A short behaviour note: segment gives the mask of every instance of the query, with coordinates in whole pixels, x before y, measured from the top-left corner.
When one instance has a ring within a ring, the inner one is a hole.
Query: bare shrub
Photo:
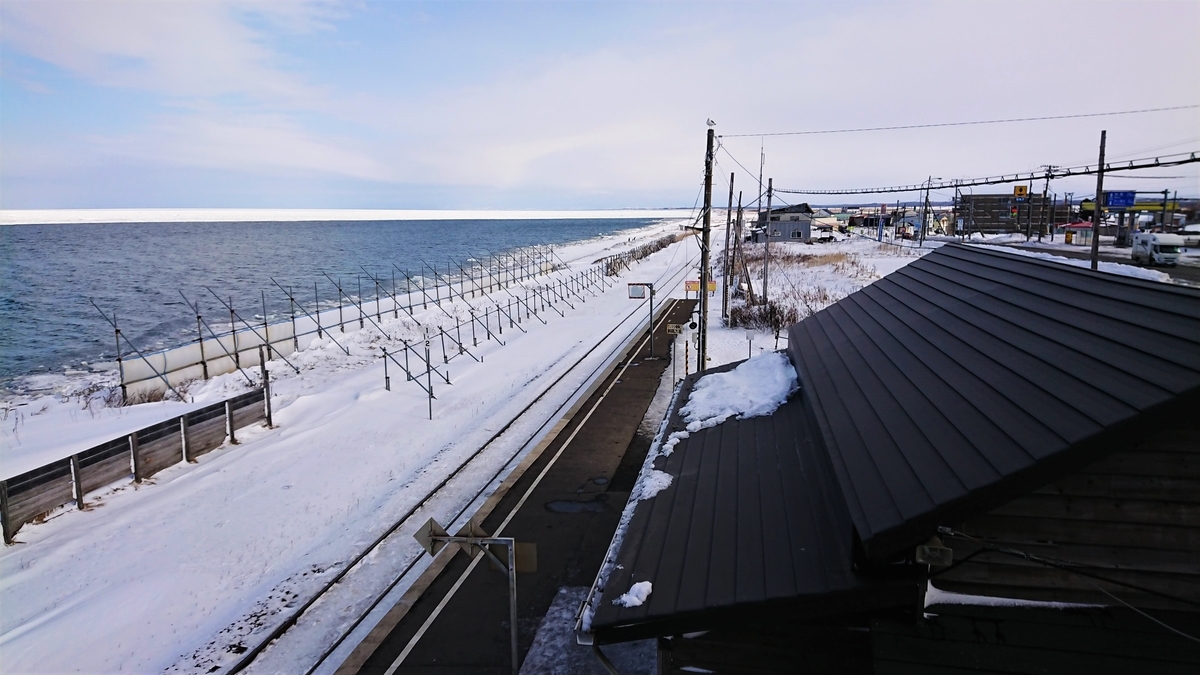
[[[764,305],[738,305],[731,308],[729,322],[730,327],[738,327],[762,329],[768,329],[777,334],[799,320],[796,308],[788,304],[773,300]]]

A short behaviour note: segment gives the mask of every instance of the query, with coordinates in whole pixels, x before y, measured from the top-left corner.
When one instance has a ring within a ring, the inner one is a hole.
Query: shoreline
[[[680,218],[689,216],[693,210],[686,208],[555,210],[507,210],[303,209],[179,208],[128,208],[124,209],[46,209],[0,210],[0,226],[143,223],[225,223],[234,222],[257,223],[378,221],[497,220],[635,219],[642,218]]]

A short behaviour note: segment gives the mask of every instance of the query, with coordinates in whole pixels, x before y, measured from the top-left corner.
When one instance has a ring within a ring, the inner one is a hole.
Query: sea
[[[65,393],[112,369],[117,347],[110,319],[114,317],[124,336],[146,354],[196,339],[196,318],[186,302],[197,303],[208,321],[229,327],[228,312],[216,296],[230,302],[242,317],[262,320],[264,299],[268,321],[289,316],[288,298],[274,282],[292,289],[310,310],[319,301],[322,308],[336,306],[337,289],[324,275],[339,279],[346,292],[355,293],[362,278],[364,297],[374,299],[374,288],[366,272],[390,281],[393,270],[402,283],[401,269],[417,274],[425,263],[445,270],[447,264],[535,245],[559,245],[611,236],[656,223],[660,219],[556,219],[284,222],[211,222],[0,225],[0,396]],[[122,355],[131,352],[127,344],[121,344]]]

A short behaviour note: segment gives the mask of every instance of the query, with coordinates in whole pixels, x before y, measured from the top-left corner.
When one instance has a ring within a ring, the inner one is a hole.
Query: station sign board
[[[644,299],[648,297],[649,291],[649,284],[643,283],[628,283],[628,297],[631,299]]]
[[[666,328],[669,335],[679,335],[683,333],[684,324],[672,324],[668,323]]]

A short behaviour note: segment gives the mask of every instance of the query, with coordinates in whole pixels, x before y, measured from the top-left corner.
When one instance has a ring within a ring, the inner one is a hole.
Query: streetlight
[[[649,299],[650,317],[650,355],[649,359],[654,359],[655,350],[653,337],[654,329],[653,299],[654,295],[653,284],[648,282],[635,282],[628,284],[628,297],[631,299]]]

